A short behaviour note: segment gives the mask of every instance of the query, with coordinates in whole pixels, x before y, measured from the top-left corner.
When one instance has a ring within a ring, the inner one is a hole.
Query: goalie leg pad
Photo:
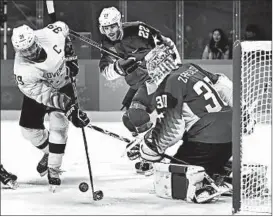
[[[198,166],[186,165],[174,164],[158,163],[154,163],[155,178],[154,183],[156,195],[163,198],[184,200],[190,202],[194,201],[196,191],[203,187],[203,181],[205,177],[205,171],[203,167]]]
[[[132,102],[132,104],[129,109],[125,112],[122,118],[122,120],[127,129],[131,132],[136,133],[142,133],[146,131],[152,127],[152,122],[150,121],[150,117],[146,110],[145,109],[146,107],[141,104],[137,102]]]
[[[21,127],[21,131],[24,138],[28,140],[36,147],[41,150],[45,153],[48,153],[48,142],[49,134],[48,130],[44,129],[32,129],[24,127]]]

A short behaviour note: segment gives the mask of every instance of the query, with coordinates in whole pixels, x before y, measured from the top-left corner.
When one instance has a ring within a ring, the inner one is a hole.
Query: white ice
[[[116,139],[90,129],[86,128],[89,152],[94,180],[94,184],[95,190],[102,190],[104,193],[104,197],[101,201],[93,202],[90,190],[85,193],[80,192],[78,187],[80,183],[84,181],[88,183],[88,172],[81,130],[77,129],[72,126],[69,130],[69,137],[63,162],[62,169],[66,171],[62,176],[62,185],[55,194],[49,192],[46,177],[41,178],[36,171],[36,166],[43,154],[31,145],[28,141],[24,140],[21,134],[18,121],[2,121],[1,123],[1,161],[6,169],[18,176],[19,188],[15,190],[6,189],[1,185],[1,215],[230,215],[232,210],[232,201],[231,197],[222,197],[216,203],[208,204],[197,204],[189,203],[179,200],[172,200],[160,198],[156,196],[153,190],[153,176],[147,177],[135,173],[134,166],[135,162],[129,161],[126,157],[121,159],[121,155],[125,147],[125,143]],[[111,123],[102,122],[93,124],[122,135],[129,137],[129,134],[121,123]]]

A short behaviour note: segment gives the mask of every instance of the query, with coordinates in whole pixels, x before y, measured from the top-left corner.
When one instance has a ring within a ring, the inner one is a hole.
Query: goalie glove
[[[158,147],[155,142],[153,138],[152,137],[152,130],[145,135],[143,140],[140,144],[140,154],[141,158],[147,161],[154,162],[159,162],[163,159],[162,154],[164,154],[159,152]]]
[[[135,160],[140,157],[140,153],[139,150],[140,146],[141,145],[137,144],[135,146],[128,151],[127,152],[127,157],[130,158],[128,159],[132,161]],[[135,141],[133,141],[127,145],[126,148],[127,148]]]

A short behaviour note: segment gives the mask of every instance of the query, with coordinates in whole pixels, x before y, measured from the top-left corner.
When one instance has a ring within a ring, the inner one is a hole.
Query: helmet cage
[[[149,82],[149,83],[153,83],[157,85],[158,86],[163,81],[165,77],[171,73],[171,70],[168,70],[165,66],[164,68],[164,63],[169,63],[167,62],[171,60],[169,59],[173,59],[173,54],[171,50],[167,47],[163,45],[159,45],[161,46],[158,46],[149,52],[145,58],[146,62],[146,65],[149,77],[150,77]]]
[[[35,36],[35,38],[32,44],[33,45],[29,45],[31,46],[27,48],[22,50],[18,50],[19,53],[26,58],[32,60],[36,58],[39,54],[42,48],[38,42],[37,43],[38,39],[37,41],[37,36]]]

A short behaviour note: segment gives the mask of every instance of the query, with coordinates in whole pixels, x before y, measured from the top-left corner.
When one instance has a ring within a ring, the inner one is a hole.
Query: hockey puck
[[[100,190],[96,191],[95,190],[93,197],[94,200],[97,201],[103,199],[103,195],[104,196],[102,191]]]
[[[81,184],[80,182],[79,188],[81,192],[85,192],[88,191],[89,187],[87,183],[86,182],[82,182]]]

